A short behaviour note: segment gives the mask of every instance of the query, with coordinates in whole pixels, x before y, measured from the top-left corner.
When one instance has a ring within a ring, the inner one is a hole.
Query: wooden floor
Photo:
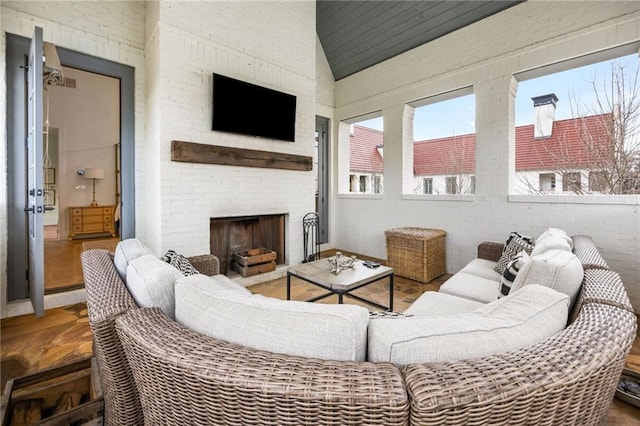
[[[91,248],[102,248],[114,251],[119,238],[96,238],[94,239],[77,239],[69,241],[65,239],[63,240],[50,239],[44,241],[44,253],[45,293],[47,294],[70,290],[83,287],[83,279],[80,261],[80,254],[83,250]]]
[[[33,373],[48,368],[91,356],[92,352],[92,334],[88,324],[86,304],[77,304],[72,306],[48,310],[43,318],[38,319],[31,315],[3,319],[1,323],[1,366],[2,390],[7,379]],[[400,277],[395,278],[394,311],[403,311],[425,291],[437,291],[442,283],[449,276],[443,276],[428,284],[424,284]],[[613,399],[609,413],[607,425],[640,425],[640,409],[635,408],[617,399]],[[286,282],[285,277],[250,287],[252,291],[266,296],[284,299],[286,294]],[[359,290],[357,294],[383,304],[388,303],[388,280],[381,281]],[[296,279],[292,283],[292,299],[302,300],[324,291]],[[636,339],[627,361],[627,367],[640,372],[640,335]],[[326,303],[336,303],[334,295],[322,301]],[[346,303],[356,303],[353,299],[346,298]]]

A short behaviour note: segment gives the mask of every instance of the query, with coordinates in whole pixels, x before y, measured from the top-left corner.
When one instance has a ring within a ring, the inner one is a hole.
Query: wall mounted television
[[[256,85],[250,83],[214,73],[213,78],[213,97],[212,130],[295,142],[296,96]]]

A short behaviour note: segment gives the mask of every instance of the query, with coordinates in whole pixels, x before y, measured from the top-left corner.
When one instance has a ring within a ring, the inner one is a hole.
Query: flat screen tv
[[[294,142],[295,136],[296,96],[213,73],[213,109],[212,130],[235,133]]]

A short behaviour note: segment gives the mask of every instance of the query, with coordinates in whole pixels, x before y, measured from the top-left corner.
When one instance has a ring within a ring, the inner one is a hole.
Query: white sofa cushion
[[[500,281],[502,275],[494,269],[496,266],[496,262],[484,259],[477,258],[472,260],[463,268],[459,271],[487,279],[495,281]]]
[[[411,305],[404,313],[409,315],[422,316],[429,316],[452,315],[456,314],[467,313],[483,305],[483,303],[470,300],[465,298],[453,296],[448,294],[432,291],[426,291],[414,302]]]
[[[337,360],[364,361],[366,356],[367,330],[369,319],[368,309],[353,305],[341,305],[288,301],[266,297],[250,296],[229,290],[223,291],[200,280],[189,280],[193,277],[186,277],[178,281],[176,288],[176,321],[191,330],[216,338],[256,349],[304,357]]]
[[[536,244],[531,252],[531,256],[537,256],[545,253],[550,250],[560,250],[570,252],[572,251],[572,246],[565,237],[554,235],[550,235],[536,243]]]
[[[542,254],[537,256],[532,256],[530,260],[519,272],[511,288],[511,293],[515,292],[524,287],[531,284],[537,284],[549,287],[554,289],[569,296],[572,306],[577,296],[583,279],[584,272],[582,264],[578,258],[573,253],[561,250],[549,250]]]
[[[130,261],[127,270],[127,275],[126,286],[133,298],[140,307],[159,307],[165,314],[171,318],[175,318],[175,295],[174,290],[176,281],[184,276],[177,269],[163,261],[150,254],[147,254]]]
[[[480,307],[470,313],[435,317],[421,317],[417,316],[395,319],[372,319],[369,324],[368,343],[368,360],[374,362],[391,362],[397,365],[432,362],[451,361],[487,356],[526,347],[541,341],[563,330],[566,325],[568,315],[569,297],[547,287],[530,285],[515,293]]]
[[[208,292],[215,293],[220,293],[233,292],[241,295],[248,296],[252,295],[251,291],[235,282],[226,276],[227,275],[220,274],[212,276],[207,276],[203,274],[196,274],[194,275],[186,276],[179,279],[179,283],[185,283],[193,285],[210,287]]]
[[[500,281],[492,280],[462,272],[458,272],[451,277],[444,283],[440,287],[439,292],[458,297],[466,298],[477,302],[486,303],[491,302],[497,299],[499,295],[499,289]]]
[[[119,274],[123,281],[126,281],[127,269],[129,262],[142,256],[148,254],[152,254],[149,248],[144,245],[141,241],[135,238],[131,238],[120,241],[117,245],[114,256],[114,264]]]

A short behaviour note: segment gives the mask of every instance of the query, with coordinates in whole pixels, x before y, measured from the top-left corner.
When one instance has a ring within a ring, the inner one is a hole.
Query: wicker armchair
[[[590,237],[574,237],[574,251],[585,267],[583,284],[568,326],[564,331],[531,347],[483,358],[449,362],[407,365],[401,369],[387,363],[325,361],[257,351],[194,333],[169,319],[158,308],[138,309],[115,270],[111,257],[105,250],[90,250],[82,254],[90,322],[96,336],[96,351],[103,382],[106,424],[135,425],[218,424],[237,425],[394,425],[519,424],[596,425],[604,421],[624,363],[636,334],[636,319],[618,273],[609,270]],[[494,259],[502,245],[482,243],[478,249],[481,257]]]
[[[99,368],[105,403],[104,416],[106,425],[136,425],[143,424],[143,418],[139,395],[130,369],[115,329],[115,318],[138,307],[125,286],[114,266],[112,255],[106,250],[93,249],[80,253],[86,290],[89,322],[94,335],[94,349]],[[188,259],[202,274],[211,275],[219,274],[219,262],[217,257],[210,255],[200,255]]]

